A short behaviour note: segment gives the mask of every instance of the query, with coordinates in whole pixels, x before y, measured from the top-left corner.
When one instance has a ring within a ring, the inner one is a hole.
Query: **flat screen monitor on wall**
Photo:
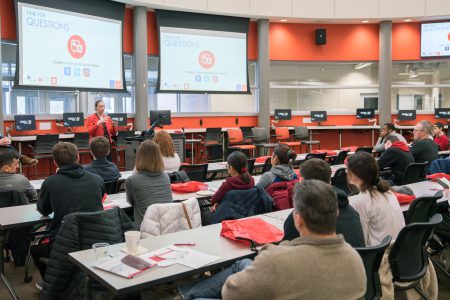
[[[441,22],[439,23],[429,23],[421,24],[421,57],[446,57],[450,56],[450,22]]]
[[[83,113],[63,113],[63,118],[64,126],[67,127],[80,127],[84,126],[84,117]]]
[[[398,120],[402,121],[409,120],[416,120],[416,110],[399,110],[398,113]]]
[[[156,13],[159,37],[160,61],[158,82],[157,86],[158,92],[199,93],[250,93],[247,62],[247,39],[249,23],[249,19],[245,18],[200,14],[181,12],[157,10]]]
[[[359,119],[371,119],[375,117],[375,109],[357,109],[356,112],[356,118]]]
[[[450,108],[438,108],[440,109],[435,109],[435,118],[438,119],[450,119]]]
[[[275,120],[291,120],[292,116],[291,113],[291,109],[275,109],[274,112],[274,116]]]
[[[15,88],[58,89],[64,88],[81,90],[110,91],[126,91],[123,66],[122,43],[123,17],[125,8],[124,4],[111,1],[69,0],[15,0],[16,4],[18,43],[18,67],[16,71]]]
[[[171,111],[169,110],[152,110],[148,113],[150,113],[150,124],[152,124],[156,121],[159,120],[161,121],[161,125],[168,125],[172,124],[171,121]]]
[[[19,131],[36,130],[36,125],[35,116],[33,115],[14,115],[15,125],[16,130]]]
[[[322,122],[327,121],[327,112],[325,111],[311,111],[310,114],[312,123],[313,122]]]

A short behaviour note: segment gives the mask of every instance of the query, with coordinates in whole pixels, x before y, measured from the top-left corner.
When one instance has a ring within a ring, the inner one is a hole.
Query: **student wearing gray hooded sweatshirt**
[[[272,167],[270,171],[264,173],[261,177],[257,185],[265,189],[271,184],[276,182],[289,181],[294,180],[298,178],[292,167],[291,163],[295,160],[297,155],[295,151],[291,150],[288,146],[281,144],[274,149],[271,161]]]

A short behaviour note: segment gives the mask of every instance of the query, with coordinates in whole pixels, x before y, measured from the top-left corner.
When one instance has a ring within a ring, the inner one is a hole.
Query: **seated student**
[[[247,168],[247,158],[245,154],[241,152],[236,151],[227,156],[227,166],[228,172],[231,177],[226,178],[220,187],[211,199],[211,203],[215,205],[220,203],[224,197],[227,192],[231,190],[244,190],[249,189],[255,186],[253,177],[248,173]]]
[[[4,137],[4,136],[0,134],[0,150],[12,151],[17,152],[17,151],[11,144],[11,139],[7,138],[9,137]],[[37,164],[38,162],[38,160],[33,158],[28,157],[24,155],[20,155],[19,153],[19,159],[22,164],[25,165],[33,166]]]
[[[180,166],[180,159],[175,149],[173,141],[169,133],[163,130],[156,132],[155,137],[154,135],[153,141],[158,145],[161,152],[162,157],[164,165],[164,171],[171,173],[179,170]]]
[[[333,299],[337,300],[360,299],[364,297],[366,289],[366,277],[363,263],[358,253],[349,245],[345,242],[343,236],[335,234],[338,203],[335,193],[331,186],[318,180],[307,180],[295,185],[294,218],[295,225],[301,236],[291,241],[285,241],[278,245],[268,244],[261,249],[253,262],[248,259],[241,260],[235,263],[230,267],[209,278],[178,288],[183,299],[208,298],[239,299]]]
[[[346,192],[332,185],[332,187],[337,196],[339,212],[336,224],[336,233],[344,236],[345,241],[353,247],[365,247],[364,237],[358,213],[355,210],[349,203]],[[317,179],[330,185],[332,170],[328,163],[321,159],[310,159],[301,164],[300,170],[303,180]],[[291,213],[286,220],[284,224],[284,235],[283,240],[292,240],[300,236],[295,227],[293,213]],[[297,191],[302,194],[302,189]]]
[[[170,181],[168,174],[164,170],[163,160],[158,145],[151,140],[145,140],[139,147],[136,156],[136,173],[125,180],[125,189],[127,202],[134,207],[134,223],[136,228],[140,229],[141,223],[147,209],[151,204],[160,203],[169,203],[173,202]]]
[[[19,155],[16,151],[0,150],[0,191],[14,191],[23,192],[28,200],[28,201],[33,202],[38,200],[38,195],[35,189],[31,184],[27,178],[21,174],[17,174],[16,172],[19,165]]]
[[[426,162],[430,163],[434,160],[438,158],[438,146],[434,142],[431,137],[432,133],[432,126],[430,122],[426,121],[420,121],[415,127],[413,132],[415,141],[411,144],[410,151],[414,158],[416,163],[421,163]]]
[[[394,184],[399,185],[401,184],[401,179],[406,168],[412,163],[414,163],[414,159],[412,155],[408,146],[403,142],[399,140],[397,136],[391,135],[386,137],[384,145],[385,149],[386,149],[378,160],[379,169],[383,169],[389,167],[392,172],[392,177],[388,178],[388,179],[393,181]]]
[[[99,175],[105,182],[114,181],[118,180],[121,176],[121,175],[116,165],[108,160],[106,158],[110,152],[110,143],[105,137],[101,136],[92,139],[90,143],[90,151],[94,158],[91,164],[83,166],[88,172]]]
[[[296,174],[293,169],[291,165],[292,161],[296,159],[297,154],[286,145],[280,144],[274,150],[272,155],[271,160],[272,167],[270,171],[266,172],[261,176],[260,180],[257,185],[265,189],[271,184],[275,182],[290,181],[298,179]]]
[[[444,128],[443,124],[440,122],[438,122],[434,124],[433,128],[434,142],[439,146],[439,150],[442,151],[443,151],[447,150],[448,146],[448,138],[443,130]]]
[[[102,200],[105,190],[103,179],[99,176],[88,172],[79,164],[79,156],[77,147],[74,144],[66,142],[60,142],[53,147],[53,157],[54,163],[58,169],[55,175],[49,176],[42,184],[39,199],[37,203],[37,209],[41,214],[46,216],[53,213],[53,218],[48,228],[50,232],[48,243],[43,243],[31,247],[30,251],[34,261],[43,279],[45,274],[46,266],[40,261],[40,257],[49,257],[52,245],[64,217],[68,214],[75,212],[91,212],[103,210]],[[38,282],[37,287],[41,288]]]
[[[359,214],[365,239],[366,246],[374,246],[379,244],[387,235],[391,235],[394,241],[397,237],[399,232],[405,226],[405,222],[401,208],[397,199],[393,192],[391,192],[388,182],[384,180],[380,180],[377,162],[373,156],[368,153],[363,153],[359,152],[349,156],[347,169],[348,181],[358,187],[360,193],[351,198],[350,203],[356,210]]]
[[[374,145],[374,150],[377,152],[381,152],[385,151],[384,143],[385,143],[387,137],[390,136],[395,136],[399,139],[398,140],[407,144],[407,142],[405,138],[400,134],[395,131],[395,127],[394,124],[390,123],[385,123],[382,128],[380,134],[380,136],[375,146]]]

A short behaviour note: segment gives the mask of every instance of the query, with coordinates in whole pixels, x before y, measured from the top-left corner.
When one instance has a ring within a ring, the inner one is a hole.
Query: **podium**
[[[148,135],[150,136],[146,136],[128,137],[126,138],[125,159],[125,170],[128,171],[133,170],[135,165],[136,154],[140,144],[144,141],[149,139],[153,139],[153,135]],[[185,141],[186,139],[184,134],[170,134],[174,143],[175,150],[180,158],[180,161],[183,162],[185,161]]]

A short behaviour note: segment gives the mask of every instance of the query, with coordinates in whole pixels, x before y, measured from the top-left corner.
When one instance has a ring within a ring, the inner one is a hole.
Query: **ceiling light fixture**
[[[282,19],[279,21],[283,22],[287,22],[287,19]]]
[[[357,64],[354,68],[355,70],[359,70],[369,66],[373,64],[374,63],[361,63]]]
[[[411,22],[413,20],[409,19],[405,19],[404,22]]]
[[[363,20],[362,23],[369,23],[369,21],[367,20]]]

